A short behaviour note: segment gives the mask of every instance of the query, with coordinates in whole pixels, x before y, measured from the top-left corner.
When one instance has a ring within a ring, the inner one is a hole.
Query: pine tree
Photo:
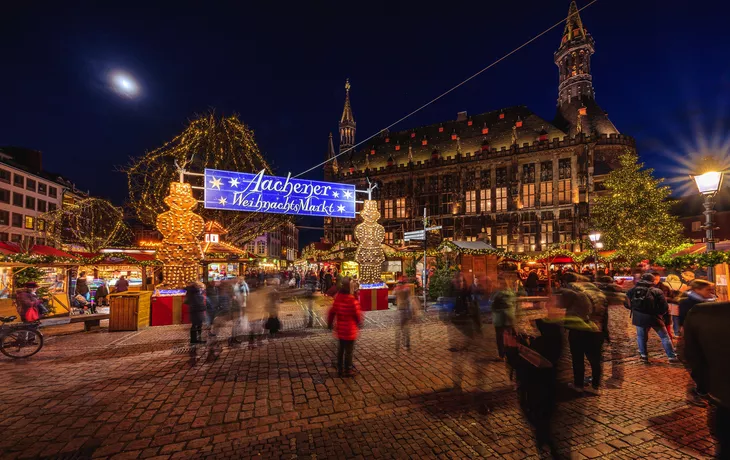
[[[600,231],[606,248],[620,250],[632,263],[644,259],[654,259],[670,248],[674,247],[683,242],[681,222],[669,212],[674,201],[670,199],[671,189],[663,184],[663,179],[653,178],[653,169],[645,169],[636,154],[628,151],[619,156],[620,166],[609,174],[604,182],[606,192],[596,199],[592,212],[592,228]]]

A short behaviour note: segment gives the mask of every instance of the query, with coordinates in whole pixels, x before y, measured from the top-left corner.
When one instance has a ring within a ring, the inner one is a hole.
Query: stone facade
[[[326,180],[355,184],[365,190],[368,178],[378,183],[374,198],[380,201],[381,221],[386,230],[386,242],[398,244],[404,232],[422,228],[422,216],[425,207],[432,225],[442,225],[442,238],[457,240],[485,239],[494,246],[518,252],[538,250],[550,243],[579,239],[588,232],[587,224],[593,199],[601,190],[601,179],[615,166],[618,154],[627,149],[635,150],[634,139],[619,133],[596,102],[590,71],[590,59],[594,49],[593,39],[584,28],[574,2],[570,8],[559,50],[554,54],[560,76],[557,117],[553,122],[548,122],[522,105],[471,116],[461,111],[454,120],[397,132],[383,132],[358,151],[346,152],[355,142],[355,124],[350,101],[350,86],[348,81],[345,108],[340,124],[340,156],[325,167]],[[357,222],[351,219],[327,218],[325,222],[325,238],[332,242],[349,239]],[[331,136],[326,158],[335,157]]]

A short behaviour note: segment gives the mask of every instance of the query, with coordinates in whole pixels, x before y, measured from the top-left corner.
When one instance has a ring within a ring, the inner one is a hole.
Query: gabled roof
[[[396,132],[384,132],[376,138],[368,142],[364,148],[341,162],[341,166],[348,168],[352,166],[357,170],[364,170],[366,166],[366,154],[371,169],[387,166],[389,156],[393,159],[394,165],[407,164],[411,155],[414,163],[429,160],[435,149],[441,157],[455,157],[458,149],[463,153],[481,151],[485,145],[491,150],[511,147],[513,143],[513,126],[517,145],[521,146],[525,143],[531,144],[545,135],[549,141],[555,138],[563,138],[567,133],[537,115],[525,106],[515,106],[467,117],[462,120],[453,120]],[[483,134],[484,128],[488,130],[487,134]],[[520,121],[522,126],[517,127]]]

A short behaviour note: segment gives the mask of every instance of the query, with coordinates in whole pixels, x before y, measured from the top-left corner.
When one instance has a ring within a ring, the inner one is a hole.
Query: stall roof
[[[130,263],[122,259],[117,258],[111,253],[100,253],[78,252],[74,252],[74,254],[87,259],[91,259],[100,256],[106,256],[97,264],[104,265],[129,265]],[[154,254],[142,253],[125,252],[124,255],[139,262],[150,262],[156,259],[155,258]]]
[[[461,249],[474,250],[487,250],[494,249],[492,246],[483,241],[457,241],[459,240],[450,242]]]
[[[563,255],[558,255],[554,257],[544,258],[537,260],[538,263],[565,264],[571,264],[575,262],[572,257],[567,256]]]
[[[690,247],[681,251],[677,252],[674,256],[705,253],[707,250],[706,243],[696,243]],[[715,251],[730,251],[730,241],[726,240],[724,241],[716,242],[715,247]]]
[[[34,245],[30,251],[31,255],[61,257],[72,259],[76,257],[71,254],[53,247],[42,245]],[[18,254],[23,252],[19,245],[17,243],[9,242],[0,242],[0,253],[8,255],[11,254]]]

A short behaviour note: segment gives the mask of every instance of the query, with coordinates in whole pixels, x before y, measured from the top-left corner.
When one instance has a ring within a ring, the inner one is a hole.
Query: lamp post
[[[601,233],[593,231],[589,235],[589,239],[591,242],[594,255],[595,274],[598,275],[598,249],[602,248],[604,243],[600,242]]]
[[[714,213],[715,197],[721,186],[723,178],[723,173],[716,171],[709,171],[699,175],[692,176],[700,193],[704,196],[704,207],[705,223],[703,227],[706,232],[706,253],[714,252],[715,248],[714,233]],[[707,270],[708,280],[714,283],[714,266],[708,266]]]

